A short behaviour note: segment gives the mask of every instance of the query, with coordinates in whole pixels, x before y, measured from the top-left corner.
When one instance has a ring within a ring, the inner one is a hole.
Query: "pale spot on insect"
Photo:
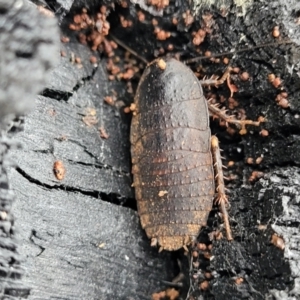
[[[168,193],[166,190],[162,191],[164,190],[160,191],[159,190],[158,196],[161,197],[162,197]]]

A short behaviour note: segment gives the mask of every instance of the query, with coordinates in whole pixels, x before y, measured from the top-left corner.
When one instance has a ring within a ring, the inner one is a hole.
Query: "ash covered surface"
[[[12,125],[9,132],[23,145],[22,149],[10,149],[10,156],[19,166],[9,171],[10,185],[16,196],[13,213],[17,218],[16,226],[19,240],[19,253],[26,257],[22,265],[27,271],[18,284],[28,287],[25,294],[28,299],[59,297],[69,299],[148,299],[155,293],[165,289],[164,280],[170,281],[176,274],[176,253],[157,253],[156,249],[151,249],[147,238],[140,228],[131,187],[129,137],[130,115],[124,113],[124,108],[130,105],[143,67],[134,56],[125,61],[123,49],[110,49],[105,43],[80,37],[81,30],[70,30],[70,24],[74,24],[74,16],[86,8],[89,16],[95,16],[100,6],[98,1],[70,1],[64,4],[60,1],[43,1],[42,6],[53,10],[58,15],[62,36],[70,40],[61,44],[61,64],[52,71],[50,78],[43,91],[36,99],[36,108],[24,118],[24,132],[16,132]],[[297,1],[284,2],[278,1],[276,6],[263,1],[246,8],[226,0],[223,6],[203,6],[195,13],[186,1],[172,1],[164,10],[164,17],[155,16],[130,2],[117,3],[106,1],[107,20],[110,24],[110,32],[149,61],[158,56],[179,54],[182,60],[208,55],[207,51],[216,54],[237,50],[235,56],[228,54],[213,59],[203,59],[190,66],[200,77],[223,74],[226,67],[224,58],[228,58],[231,66],[240,68],[230,79],[238,90],[231,101],[227,85],[205,91],[207,98],[214,98],[230,108],[230,113],[253,120],[263,115],[268,121],[257,127],[247,127],[248,134],[240,136],[236,127],[221,127],[218,120],[211,120],[212,133],[216,133],[224,150],[225,164],[232,160],[235,164],[228,168],[226,175],[232,179],[228,184],[231,207],[229,213],[234,239],[231,243],[224,239],[209,241],[208,234],[213,231],[224,231],[216,209],[212,211],[207,227],[200,234],[199,243],[210,242],[210,253],[196,257],[201,266],[186,272],[186,280],[179,299],[185,299],[188,289],[189,299],[278,299],[299,299],[299,267],[297,262],[299,239],[298,180],[299,166],[299,51],[297,43],[299,39],[298,16],[294,9]],[[53,174],[53,164],[58,160],[62,162],[66,171],[63,180],[58,180]],[[240,52],[238,50],[290,39],[290,44],[271,45]],[[273,244],[277,237],[284,239],[285,251]],[[111,50],[121,61],[108,64]],[[270,73],[281,80],[281,85],[268,80]],[[275,26],[279,26],[280,35],[277,39],[271,34]],[[131,68],[135,71],[130,83],[125,78]],[[241,80],[242,71],[249,73],[249,80]],[[102,49],[101,53],[90,49],[96,45]],[[113,103],[104,100],[107,96],[112,97]],[[104,39],[113,40],[108,34]],[[116,66],[121,69],[113,74]],[[19,96],[23,89],[17,89]]]
[[[0,1],[0,15],[1,25],[0,50],[1,54],[0,63],[0,74],[1,78],[0,89],[0,150],[0,229],[1,233],[0,242],[0,266],[1,270],[0,279],[0,299],[15,299],[26,298],[30,292],[30,287],[21,279],[26,270],[23,265],[24,257],[18,246],[23,242],[16,237],[15,217],[12,206],[15,196],[12,190],[12,185],[8,179],[8,173],[15,165],[11,153],[21,147],[18,140],[12,138],[23,129],[23,118],[19,116],[26,113],[34,107],[34,96],[45,86],[47,71],[57,63],[58,59],[54,52],[59,50],[57,34],[58,30],[55,20],[44,20],[36,10],[32,10],[28,4],[22,1]]]

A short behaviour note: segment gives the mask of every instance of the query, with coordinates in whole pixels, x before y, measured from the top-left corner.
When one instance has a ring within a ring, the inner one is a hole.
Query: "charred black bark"
[[[0,46],[2,63],[0,88],[1,146],[0,224],[1,228],[1,295],[5,299],[49,299],[54,297],[68,299],[149,299],[152,294],[166,288],[162,281],[170,281],[176,274],[176,253],[157,253],[140,227],[131,182],[131,168],[129,146],[130,116],[123,113],[123,106],[129,106],[133,99],[125,82],[108,80],[106,54],[94,53],[89,47],[78,42],[78,33],[69,29],[73,16],[85,6],[90,15],[95,15],[100,6],[98,1],[39,1],[39,5],[54,11],[57,16],[62,36],[70,37],[70,42],[61,44],[62,58],[45,85],[45,74],[58,56],[57,42],[59,35],[54,19],[38,13],[34,4],[19,5],[23,1],[0,1],[0,16],[3,20]],[[116,3],[105,1],[109,11],[110,32],[149,61],[161,53],[180,54],[183,61],[203,54],[207,51],[217,54],[235,50],[235,55],[228,54],[212,59],[204,59],[189,66],[201,76],[221,75],[226,67],[224,57],[241,70],[231,76],[231,81],[238,89],[231,101],[227,85],[206,92],[207,97],[222,95],[226,105],[233,105],[231,110],[236,116],[256,120],[261,115],[268,120],[258,128],[247,127],[249,133],[244,136],[220,126],[218,120],[210,122],[212,131],[218,135],[226,162],[233,161],[235,166],[228,169],[227,176],[236,179],[228,184],[231,207],[229,212],[234,241],[213,240],[211,254],[199,255],[200,266],[195,274],[186,271],[186,281],[180,297],[184,300],[191,283],[189,295],[209,299],[298,299],[299,295],[299,280],[298,253],[299,203],[298,198],[300,113],[299,96],[299,11],[296,1],[258,2],[243,7],[227,0],[223,6],[213,5],[200,6],[195,2],[189,7],[188,1],[172,1],[162,16],[128,2],[127,9]],[[208,232],[224,229],[215,209],[210,216],[207,228],[200,233],[199,242],[208,242]],[[53,172],[53,164],[58,160],[62,162],[66,170],[64,178],[58,181]],[[205,30],[203,42],[198,46],[192,42],[200,28]],[[116,105],[110,106],[102,100],[113,95],[112,89],[118,94]],[[166,40],[157,39],[157,27],[171,34]],[[120,16],[132,22],[132,26],[122,27]],[[268,80],[270,73],[281,80],[279,85]],[[261,172],[265,175],[256,183],[253,171]],[[279,26],[280,34],[277,39],[271,34],[275,26]],[[257,45],[284,41],[291,42],[261,47]],[[138,10],[145,14],[145,21],[138,21]],[[110,136],[106,139],[100,136],[99,127]],[[116,53],[123,61],[125,53],[120,48]],[[211,273],[208,288],[200,284],[209,279],[207,273]],[[90,55],[96,56],[97,64],[90,64]],[[242,72],[249,73],[249,80],[242,80]],[[35,108],[23,118],[18,116],[29,112],[35,102]],[[139,79],[136,74],[132,82],[133,88]],[[188,9],[193,20],[186,18]],[[249,51],[238,50],[254,47]]]

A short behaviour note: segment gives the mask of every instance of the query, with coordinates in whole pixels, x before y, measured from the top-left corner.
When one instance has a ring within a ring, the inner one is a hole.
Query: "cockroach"
[[[140,80],[134,100],[135,110],[132,117],[130,138],[131,148],[133,182],[141,224],[147,235],[151,240],[151,246],[160,246],[160,251],[165,250],[172,251],[185,248],[193,242],[199,234],[201,227],[205,226],[215,198],[215,180],[217,195],[215,202],[219,206],[223,216],[228,241],[232,239],[226,206],[228,201],[225,191],[220,151],[217,136],[211,136],[209,124],[209,113],[216,115],[229,123],[242,125],[241,134],[246,133],[245,124],[258,126],[261,121],[239,120],[229,117],[216,106],[211,104],[205,99],[201,85],[222,84],[228,77],[231,70],[230,66],[220,80],[207,80],[200,82],[192,71],[184,64],[172,58],[159,58],[148,64]],[[136,54],[120,41],[113,37],[117,43],[132,53]],[[187,64],[197,60],[189,59]],[[242,48],[239,52],[247,51]],[[137,55],[144,62],[146,60]]]
[[[187,246],[196,239],[202,226],[206,225],[208,215],[212,208],[215,191],[214,165],[215,167],[217,184],[218,202],[224,217],[225,224],[228,240],[232,239],[227,213],[225,206],[227,201],[223,179],[221,158],[219,150],[218,140],[215,136],[211,137],[209,118],[208,104],[203,94],[201,84],[192,71],[182,63],[172,58],[157,59],[148,65],[143,74],[139,83],[134,101],[135,107],[135,112],[132,118],[130,139],[131,143],[132,169],[136,199],[141,223],[148,237],[152,239],[151,245],[160,245],[160,250],[176,250]],[[220,113],[217,107],[211,106],[213,113]],[[244,121],[256,125],[256,122]]]
[[[148,65],[140,81],[134,101],[136,108],[135,114],[132,118],[130,139],[131,143],[132,169],[136,199],[141,223],[148,237],[152,239],[152,244],[157,244],[165,250],[176,250],[190,244],[197,236],[202,226],[204,226],[212,207],[215,190],[214,181],[213,163],[210,148],[210,137],[209,116],[206,99],[204,97],[201,85],[192,71],[180,62],[173,59],[162,60],[158,59]],[[162,194],[163,190],[167,191]]]

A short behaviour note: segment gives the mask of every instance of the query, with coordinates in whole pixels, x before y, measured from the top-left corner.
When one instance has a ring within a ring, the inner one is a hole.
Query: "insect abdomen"
[[[155,238],[163,249],[170,250],[175,250],[187,245],[198,235],[201,228],[206,222],[211,209],[214,192],[214,181],[210,142],[209,118],[206,100],[199,82],[191,70],[175,59],[167,59],[164,70],[160,68],[157,60],[151,63],[146,69],[142,77],[135,97],[136,111],[131,123],[131,149],[135,191],[141,224],[149,238]]]

